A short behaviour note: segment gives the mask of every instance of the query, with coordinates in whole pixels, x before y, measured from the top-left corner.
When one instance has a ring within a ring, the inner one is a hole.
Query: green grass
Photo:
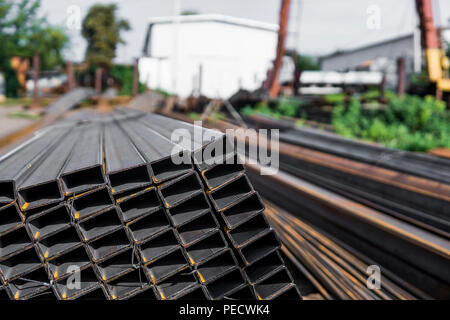
[[[386,146],[403,150],[422,152],[441,147],[450,148],[450,115],[442,101],[437,101],[434,97],[428,96],[424,98],[406,95],[399,97],[395,95],[389,95],[385,109],[377,108],[364,108],[359,100],[355,98],[348,103],[342,103],[334,108],[332,116],[332,123],[337,133],[349,138],[357,138],[380,143]]]
[[[36,114],[26,113],[28,112],[17,111],[19,112],[14,112],[8,113],[8,117],[12,118],[16,118],[32,120],[36,120],[40,118],[40,116]]]
[[[0,102],[0,106],[11,106],[24,105],[28,105],[31,103],[32,99],[28,97],[24,97],[20,98],[6,98],[6,100],[2,102]]]
[[[188,115],[189,118],[195,121],[200,120],[201,120],[201,115],[197,113],[193,112],[190,112]]]
[[[15,106],[29,106],[32,102],[32,98],[30,97],[22,97],[18,98],[6,98],[6,100],[2,102],[0,102],[0,106],[6,107]],[[46,107],[47,106],[55,100],[54,98],[42,97],[44,98],[40,98],[40,103],[42,107]]]
[[[278,119],[283,116],[286,117],[297,117],[304,103],[300,101],[286,97],[282,97],[277,101],[264,102],[260,102],[253,106],[248,105],[241,109],[241,113],[245,116],[249,116],[253,114],[260,114],[273,117]]]

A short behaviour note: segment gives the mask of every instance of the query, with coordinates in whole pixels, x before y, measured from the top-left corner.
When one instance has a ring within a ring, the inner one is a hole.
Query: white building
[[[155,18],[150,20],[143,51],[143,56],[140,60],[139,67],[141,82],[146,83],[149,88],[160,89],[177,94],[182,97],[200,93],[213,98],[227,98],[241,88],[251,90],[259,88],[265,79],[275,57],[277,40],[277,25],[219,15],[188,15],[182,16]]]

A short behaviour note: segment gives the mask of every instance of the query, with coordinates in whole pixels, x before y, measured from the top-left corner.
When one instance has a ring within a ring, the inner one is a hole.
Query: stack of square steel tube
[[[253,188],[232,143],[223,134],[160,116],[122,108],[110,114],[98,115],[86,112],[76,113],[37,133],[32,138],[0,157],[0,299],[85,299],[90,300],[155,299],[302,299],[279,252],[280,242],[264,216],[264,207],[258,194]],[[197,138],[199,133],[209,139]]]

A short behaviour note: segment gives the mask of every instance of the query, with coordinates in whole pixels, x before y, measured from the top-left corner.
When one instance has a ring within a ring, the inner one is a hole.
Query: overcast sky
[[[415,0],[292,0],[294,10],[291,10],[291,23],[295,20],[298,24],[291,24],[290,30],[299,30],[299,36],[291,36],[290,43],[295,43],[301,52],[314,55],[322,55],[341,49],[347,49],[358,46],[411,32],[415,23]],[[82,18],[86,14],[90,6],[96,3],[117,3],[119,8],[118,14],[130,22],[132,30],[124,34],[127,44],[118,49],[117,61],[129,63],[141,53],[148,19],[152,17],[173,15],[173,0],[41,0],[41,14],[46,16],[49,22],[67,27],[68,16],[67,9],[76,4],[81,10]],[[278,23],[278,17],[281,0],[181,0],[181,9],[198,11],[200,13],[216,13],[272,23]],[[78,61],[83,58],[85,47],[85,41],[80,35],[80,31],[69,29],[73,48],[65,54],[70,58]],[[435,15],[442,25],[447,25],[450,17],[450,0],[434,0]],[[378,11],[380,20],[376,19]]]

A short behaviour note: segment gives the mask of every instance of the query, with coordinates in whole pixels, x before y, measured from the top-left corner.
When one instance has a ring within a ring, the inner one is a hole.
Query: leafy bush
[[[133,87],[134,67],[129,65],[114,65],[111,69],[111,75],[120,83],[121,87],[118,95],[132,95]],[[139,93],[145,92],[145,85],[139,82]]]
[[[282,97],[278,102],[274,102],[269,105],[268,103],[264,102],[258,102],[253,108],[250,104],[246,106],[239,111],[245,116],[249,116],[255,113],[257,113],[269,116],[276,118],[280,118],[282,116],[293,117],[297,116],[302,105],[301,101],[297,101],[284,97]]]
[[[334,94],[329,94],[324,96],[325,101],[330,104],[335,104],[342,103],[345,99],[345,94],[343,93],[338,93]]]
[[[381,143],[387,146],[400,149],[414,151],[425,151],[439,147],[450,147],[450,117],[444,103],[430,96],[424,98],[406,95],[400,97],[395,95],[389,95],[386,109],[364,109],[358,99],[352,99],[348,105],[340,104],[333,110],[332,123],[337,133],[350,138],[360,138]]]

